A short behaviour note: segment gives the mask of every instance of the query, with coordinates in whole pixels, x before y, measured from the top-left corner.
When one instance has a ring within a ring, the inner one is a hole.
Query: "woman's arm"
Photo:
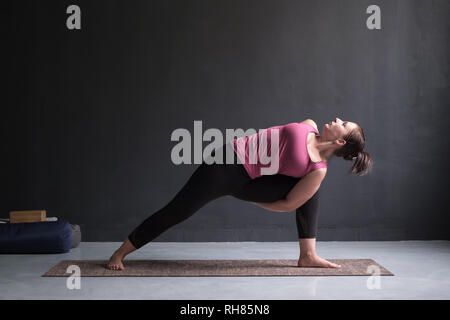
[[[274,202],[251,202],[254,204],[271,211],[278,212],[290,212],[289,208],[287,205],[286,199],[282,199]]]
[[[316,193],[320,186],[322,181],[326,174],[326,168],[322,168],[313,171],[298,181],[296,185],[292,188],[286,197],[280,200],[273,202],[252,202],[254,204],[271,211],[280,212],[290,212],[295,210],[300,207],[312,197]]]
[[[300,207],[305,203],[316,193],[320,186],[322,181],[326,174],[326,168],[320,168],[312,171],[308,174],[300,179],[297,183],[290,191],[285,198],[285,201],[289,211],[293,211]]]

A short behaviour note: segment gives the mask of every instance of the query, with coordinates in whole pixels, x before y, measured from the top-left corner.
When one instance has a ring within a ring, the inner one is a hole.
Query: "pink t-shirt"
[[[234,150],[240,161],[244,166],[251,179],[254,179],[263,175],[280,174],[300,178],[317,169],[327,167],[327,161],[312,162],[307,151],[307,137],[310,132],[320,133],[314,127],[306,123],[291,123],[281,126],[273,126],[269,128],[260,130],[256,133],[245,137],[240,137],[233,140]],[[276,148],[276,139],[278,136],[278,160],[275,154],[272,158],[271,153],[272,148]]]

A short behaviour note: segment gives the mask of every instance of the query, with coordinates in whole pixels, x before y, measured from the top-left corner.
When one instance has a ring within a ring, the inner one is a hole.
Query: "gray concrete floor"
[[[107,260],[120,243],[108,242],[84,242],[78,247],[65,254],[39,255],[0,255],[0,299],[146,299],[227,300],[330,299],[450,299],[450,241],[419,241],[365,242],[317,242],[317,250],[320,256],[327,259],[362,258],[371,258],[392,272],[395,276],[380,276],[380,289],[369,289],[367,285],[368,276],[301,277],[115,277],[81,278],[81,288],[71,290],[66,287],[67,278],[50,278],[41,276],[61,260],[80,259]],[[298,259],[299,250],[297,242],[225,242],[193,243],[153,242],[130,254],[126,259]]]

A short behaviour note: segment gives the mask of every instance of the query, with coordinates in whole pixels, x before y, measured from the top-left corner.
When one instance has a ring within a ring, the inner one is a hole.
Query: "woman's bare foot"
[[[124,270],[123,260],[125,256],[132,252],[136,250],[136,249],[133,245],[129,240],[128,237],[123,243],[119,249],[117,249],[111,257],[108,263],[107,268],[111,270]]]
[[[341,265],[336,264],[328,261],[322,258],[317,255],[307,255],[305,256],[300,256],[299,260],[298,261],[298,267],[313,267],[332,268],[341,268]]]
[[[111,256],[111,257],[108,263],[108,269],[113,270],[122,270],[124,269],[123,262],[122,262],[124,257],[117,251]]]

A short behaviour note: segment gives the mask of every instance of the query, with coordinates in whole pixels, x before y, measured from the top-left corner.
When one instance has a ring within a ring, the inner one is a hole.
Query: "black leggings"
[[[142,222],[128,237],[133,246],[138,249],[154,239],[171,227],[187,219],[209,202],[220,197],[229,195],[242,200],[254,202],[273,202],[284,198],[295,184],[301,179],[279,174],[273,175],[265,175],[252,180],[248,175],[243,165],[237,162],[237,158],[230,144],[226,144],[226,148],[222,147],[217,150],[218,154],[223,154],[223,164],[208,164],[204,162],[197,168],[184,186],[168,204]],[[296,209],[296,223],[299,238],[316,238],[317,226],[319,190],[304,205]],[[234,164],[225,164],[226,156],[225,148],[234,155]],[[211,156],[216,155],[213,150]]]

